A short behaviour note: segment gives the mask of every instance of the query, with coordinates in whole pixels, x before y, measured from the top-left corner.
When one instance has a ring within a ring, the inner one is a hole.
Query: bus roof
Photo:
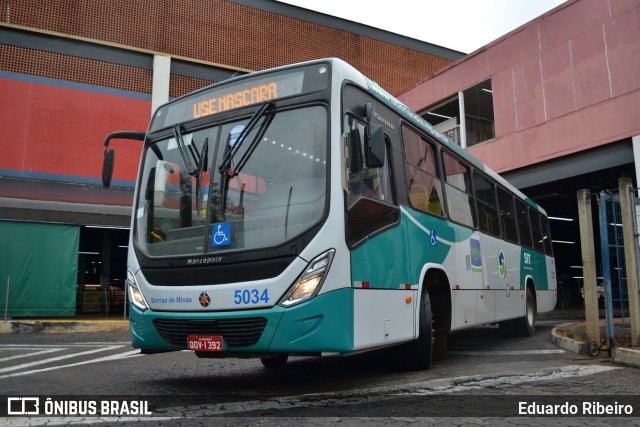
[[[178,102],[182,99],[195,96],[218,86],[240,82],[249,77],[253,77],[319,63],[329,63],[334,68],[341,68],[362,78],[366,83],[366,88],[377,98],[413,124],[481,171],[488,175],[536,209],[547,215],[542,208],[481,161],[443,134],[412,110],[350,64],[338,58],[322,58],[268,69],[231,78],[202,88],[170,101],[166,105]]]

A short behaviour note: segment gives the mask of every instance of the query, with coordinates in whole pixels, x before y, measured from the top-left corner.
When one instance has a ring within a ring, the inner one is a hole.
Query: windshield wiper
[[[205,138],[202,149],[198,151],[195,140],[192,139],[192,143],[187,147],[182,136],[182,128],[178,125],[176,125],[173,130],[174,138],[176,139],[178,150],[187,169],[188,174],[195,178],[196,189],[195,192],[196,212],[200,215],[200,202],[201,180],[202,173],[207,170],[206,166],[208,162],[208,138]],[[191,160],[195,161],[195,165],[193,164]]]
[[[246,163],[257,147],[270,123],[273,117],[270,113],[273,106],[274,105],[268,102],[261,105],[251,117],[236,139],[235,143],[229,148],[218,169],[221,175],[221,214],[223,218],[225,214],[227,193],[230,179],[239,175]],[[249,145],[234,169],[231,166],[234,157],[249,135],[256,127],[262,118],[268,115],[270,115],[263,120],[254,136],[250,141]],[[228,145],[232,134],[230,132],[227,143]]]
[[[202,149],[198,155],[198,160],[197,171],[195,176],[196,180],[196,211],[199,216],[201,212],[200,205],[201,178],[203,172],[207,171],[208,155],[208,138],[205,138]],[[197,154],[197,149],[195,149],[195,150]]]
[[[182,130],[178,124],[173,129],[174,138],[176,139],[178,150],[187,169],[188,173],[192,176],[196,176],[198,170],[192,163],[187,152],[187,148],[182,137]],[[199,164],[199,160],[191,147],[189,149],[192,158]]]
[[[272,103],[263,103],[260,107],[252,116],[247,124],[238,136],[233,146],[227,152],[219,167],[219,172],[224,173],[232,177],[238,174],[257,146],[263,133],[266,129],[267,125],[270,120],[263,121],[259,129],[259,130],[251,141],[249,146],[235,169],[231,169],[231,164],[234,157],[240,148],[244,143],[250,132],[254,129],[261,118],[266,115],[272,106]]]

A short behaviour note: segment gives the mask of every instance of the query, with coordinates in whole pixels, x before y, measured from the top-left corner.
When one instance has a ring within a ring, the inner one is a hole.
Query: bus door
[[[391,141],[393,129],[388,125],[396,116],[370,96],[354,87],[346,85],[343,92],[342,149],[345,154],[344,185],[346,192],[346,238],[351,251],[351,276],[354,299],[354,349],[363,348],[406,341],[414,338],[416,288],[411,288],[406,273],[406,239],[400,226],[400,210],[396,203],[391,168]],[[380,117],[388,120],[381,122]]]
[[[453,310],[452,327],[468,327],[478,324],[478,316],[479,304],[486,302],[481,298],[483,291],[483,273],[484,265],[481,255],[484,249],[478,232],[473,230],[477,227],[476,209],[472,191],[472,178],[470,166],[443,149],[442,154],[443,175],[445,179],[446,203],[448,217],[459,236],[454,240],[458,242],[454,247],[455,252],[451,255],[455,266],[451,271],[456,274],[453,280]]]
[[[484,319],[494,322],[518,316],[518,311],[520,303],[520,294],[519,247],[517,241],[513,200],[512,196],[500,187],[496,187],[495,182],[479,174],[474,174],[474,186],[478,209],[479,227],[482,233],[483,261],[485,267],[484,276],[485,308],[486,312]]]

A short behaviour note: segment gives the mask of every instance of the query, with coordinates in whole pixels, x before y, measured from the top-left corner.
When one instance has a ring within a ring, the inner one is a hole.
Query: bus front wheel
[[[406,345],[405,351],[406,353],[406,368],[409,370],[425,370],[431,367],[433,352],[433,341],[432,314],[429,295],[425,287],[422,293],[420,304],[419,335],[416,340]]]

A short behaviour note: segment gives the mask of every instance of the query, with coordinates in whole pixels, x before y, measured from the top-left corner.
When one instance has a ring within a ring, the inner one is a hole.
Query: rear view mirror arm
[[[104,152],[102,176],[103,187],[107,188],[110,187],[113,172],[115,151],[108,148],[109,144],[112,139],[124,139],[144,141],[145,137],[145,133],[136,131],[119,131],[108,134],[105,138],[104,143]]]

